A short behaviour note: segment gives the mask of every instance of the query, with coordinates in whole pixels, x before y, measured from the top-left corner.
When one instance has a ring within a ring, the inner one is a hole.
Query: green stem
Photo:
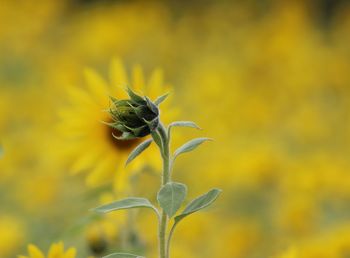
[[[168,236],[167,242],[166,245],[166,257],[169,257],[170,255],[170,242],[172,238],[175,228],[177,224],[176,222],[175,222],[172,227]]]
[[[161,136],[162,144],[161,152],[163,160],[163,161],[162,187],[163,186],[167,183],[170,182],[170,158],[169,145],[169,141],[166,130],[162,124],[160,124],[159,127],[158,131],[160,136]],[[168,222],[168,217],[166,213],[162,210],[160,222],[159,227],[159,254],[160,258],[168,258],[167,250],[166,233],[167,226]]]

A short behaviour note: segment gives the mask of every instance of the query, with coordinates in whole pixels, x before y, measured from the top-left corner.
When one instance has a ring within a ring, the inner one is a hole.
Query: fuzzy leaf
[[[145,100],[140,96],[135,93],[131,88],[127,87],[126,90],[127,90],[127,94],[128,94],[131,100],[137,103],[141,104],[145,103]]]
[[[187,193],[187,189],[186,185],[179,183],[174,182],[170,182],[166,184],[160,189],[160,190],[157,196],[157,199],[160,205],[164,210],[169,217],[172,217],[177,211],[180,207],[185,198]]]
[[[167,93],[157,98],[154,102],[155,105],[158,106],[168,97],[169,93]]]
[[[149,121],[145,119],[142,120],[148,125],[148,126],[150,130],[151,131],[155,131],[159,124],[159,118],[157,117],[155,118],[151,121]]]
[[[167,130],[168,130],[168,136],[170,139],[171,132],[171,128],[174,127],[189,127],[198,129],[202,129],[201,128],[197,126],[194,122],[190,121],[177,121],[170,123]]]
[[[192,202],[188,204],[184,211],[179,215],[174,218],[175,219],[175,223],[177,223],[184,218],[189,215],[200,210],[205,208],[214,202],[217,198],[221,192],[221,190],[219,189],[213,189],[201,196],[200,196],[192,201]]]
[[[116,98],[112,96],[109,96],[110,100],[114,103],[118,102],[119,100]]]
[[[199,146],[201,144],[206,141],[210,141],[212,139],[208,138],[204,138],[204,137],[202,138],[197,138],[190,141],[186,143],[177,149],[174,154],[174,160],[175,160],[177,156],[184,153],[189,152],[193,150]]]
[[[159,111],[157,106],[147,97],[145,97],[147,104],[147,105],[152,112],[157,115],[159,114]]]
[[[134,128],[126,126],[127,125],[121,125],[124,127],[135,136],[140,137],[140,135],[141,135],[146,132],[146,135],[149,130],[148,129],[148,125],[144,125],[139,127]],[[120,131],[122,131],[121,129]]]
[[[123,132],[121,136],[116,136],[116,135],[112,133],[112,136],[118,140],[129,140],[137,138],[138,137],[136,137],[132,134],[129,132]]]
[[[153,139],[160,149],[162,149],[162,142],[161,138],[159,134],[156,130],[152,131],[151,134]]]
[[[132,151],[128,157],[127,162],[126,160],[126,165],[127,165],[139,155],[145,150],[149,147],[153,139],[152,138],[145,141],[140,144]]]
[[[176,121],[169,124],[168,128],[170,129],[172,127],[189,127],[198,129],[202,129],[193,122],[191,121]]]
[[[126,209],[137,208],[142,208],[142,207],[146,208],[150,208],[156,211],[157,215],[159,213],[158,212],[156,208],[152,205],[148,199],[135,197],[130,197],[100,206],[92,210],[101,213],[108,213],[113,211]]]
[[[104,124],[118,130],[118,131],[123,132],[127,132],[129,131],[122,123],[118,122],[110,122],[100,121]]]
[[[145,257],[132,254],[126,253],[115,253],[102,257],[105,258],[145,258]]]

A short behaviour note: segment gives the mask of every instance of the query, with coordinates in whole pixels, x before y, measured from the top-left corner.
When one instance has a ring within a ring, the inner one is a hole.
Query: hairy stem
[[[172,238],[175,228],[177,224],[176,221],[175,223],[172,227],[168,236],[167,242],[166,245],[166,257],[169,257],[170,255],[170,242]]]
[[[170,182],[170,162],[169,141],[166,130],[162,124],[160,124],[159,127],[158,131],[160,136],[161,136],[162,142],[162,147],[161,151],[163,162],[162,187],[163,186],[167,183]],[[168,217],[166,213],[162,210],[160,222],[159,227],[159,254],[160,258],[168,258],[167,249],[166,232],[168,221]]]

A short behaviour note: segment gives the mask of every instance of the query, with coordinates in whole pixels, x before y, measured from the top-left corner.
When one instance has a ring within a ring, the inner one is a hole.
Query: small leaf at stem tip
[[[158,215],[158,212],[156,208],[152,205],[148,199],[135,197],[131,197],[120,200],[107,204],[98,207],[91,210],[100,213],[108,213],[113,211],[126,209],[137,208],[150,208],[154,210]]]
[[[137,94],[129,87],[126,88],[126,89],[128,96],[129,94],[130,99],[137,103],[145,103],[145,101],[142,97]]]
[[[168,128],[170,129],[172,127],[189,127],[198,129],[202,129],[193,122],[191,121],[176,121],[169,124]]]
[[[114,103],[120,101],[118,99],[112,96],[109,96],[110,100]]]
[[[102,257],[105,258],[145,258],[145,257],[132,254],[126,253],[115,253]]]
[[[185,184],[173,182],[169,182],[162,187],[158,193],[157,198],[158,201],[160,205],[164,210],[166,214],[170,217],[172,217],[177,211],[179,209],[185,198],[187,193],[187,188]]]
[[[222,191],[223,190],[217,189],[213,189],[211,190],[205,194],[198,197],[189,203],[183,212],[179,215],[174,218],[175,222],[176,223],[177,223],[187,216],[193,213],[203,209],[207,207],[213,203],[217,198]]]
[[[155,105],[158,106],[167,98],[170,93],[167,93],[157,98],[154,102]]]
[[[210,141],[213,139],[202,137],[204,138],[197,138],[190,141],[186,143],[177,149],[174,154],[174,159],[173,157],[174,161],[178,155],[179,156],[181,154],[192,151],[193,150],[199,146],[201,144],[206,141]]]
[[[154,139],[150,138],[138,145],[130,154],[125,164],[125,166],[126,166],[139,155],[150,146],[150,145],[153,140]]]

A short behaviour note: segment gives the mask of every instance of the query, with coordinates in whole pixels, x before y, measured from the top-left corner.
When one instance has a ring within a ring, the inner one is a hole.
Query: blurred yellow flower
[[[21,222],[17,219],[11,216],[0,215],[0,257],[6,257],[13,253],[17,248],[19,248],[22,243],[25,234],[24,229]]]
[[[132,149],[143,140],[139,139],[124,141],[115,139],[112,134],[118,135],[121,133],[101,122],[110,122],[110,117],[106,110],[110,107],[109,95],[120,99],[127,98],[125,87],[129,86],[139,93],[155,98],[169,91],[169,86],[164,84],[163,79],[162,71],[158,69],[153,71],[149,80],[145,82],[143,71],[140,66],[135,66],[132,72],[132,77],[130,81],[121,61],[116,59],[111,62],[109,74],[110,83],[107,83],[96,71],[89,69],[85,70],[86,87],[82,88],[72,87],[67,89],[70,105],[66,106],[62,108],[60,114],[62,122],[59,127],[65,138],[71,140],[69,147],[72,172],[89,171],[86,181],[88,186],[94,187],[109,182],[113,181],[116,191],[125,191],[127,188],[127,179],[129,175],[141,169],[147,164],[154,168],[160,168],[160,162],[154,158],[154,153],[158,150],[154,147],[142,155],[141,158],[136,160],[125,169],[124,166],[126,159]],[[164,104],[164,108],[168,110],[167,116],[174,114],[169,107],[169,99]],[[67,141],[63,143],[67,146]]]
[[[37,247],[35,245],[29,244],[27,248],[28,250],[28,256],[19,255],[18,258],[46,258],[44,257],[51,258],[75,258],[76,256],[76,249],[72,247],[65,251],[63,242],[58,242],[60,243],[55,243],[51,245],[47,256],[45,256],[41,250]]]
[[[289,248],[288,250],[280,255],[276,256],[276,258],[299,258],[299,256],[296,248]]]

